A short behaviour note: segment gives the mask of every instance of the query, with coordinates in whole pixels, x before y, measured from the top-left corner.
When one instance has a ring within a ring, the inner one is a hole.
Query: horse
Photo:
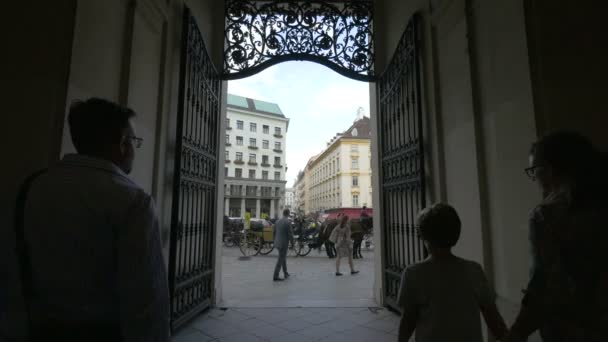
[[[361,247],[364,236],[371,233],[372,229],[372,217],[364,217],[360,219],[351,219],[351,238],[353,241],[353,259],[363,258],[361,251]],[[335,257],[335,246],[329,240],[331,233],[338,223],[337,219],[331,219],[325,221],[321,227],[321,231],[319,235],[319,239],[313,248],[319,248],[323,245],[325,245],[327,254],[329,258]]]

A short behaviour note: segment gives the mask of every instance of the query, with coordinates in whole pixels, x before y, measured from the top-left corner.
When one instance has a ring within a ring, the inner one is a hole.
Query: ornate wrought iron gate
[[[381,171],[381,186],[383,245],[383,261],[384,293],[385,303],[398,310],[397,298],[402,270],[407,266],[422,259],[425,255],[423,244],[418,237],[415,222],[416,216],[425,204],[425,183],[423,141],[423,117],[418,46],[418,20],[415,16],[406,28],[390,63],[380,78],[377,84]]]
[[[211,305],[214,286],[214,266],[216,207],[218,143],[218,130],[220,125],[221,83],[218,73],[215,69],[205,47],[202,36],[190,12],[187,8],[184,12],[183,26],[177,128],[170,251],[169,280],[171,295],[171,325],[173,329],[181,325],[201,311]]]

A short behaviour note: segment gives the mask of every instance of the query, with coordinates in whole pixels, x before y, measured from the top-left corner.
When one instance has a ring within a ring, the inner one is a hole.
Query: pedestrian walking
[[[281,281],[288,278],[290,275],[287,270],[286,259],[290,242],[291,246],[295,246],[294,241],[293,233],[290,220],[289,221],[290,210],[286,208],[283,212],[283,217],[277,221],[273,227],[274,245],[278,251],[278,257],[274,272],[273,279],[275,281]],[[284,278],[279,278],[280,270],[283,269]]]
[[[353,275],[359,273],[359,271],[354,269],[353,260],[353,247],[351,237],[351,229],[349,221],[349,217],[347,215],[343,215],[340,221],[333,230],[329,239],[333,243],[335,244],[337,252],[336,265],[336,276],[342,276],[342,273],[340,273],[340,262],[342,257],[348,257],[348,260],[352,276]]]

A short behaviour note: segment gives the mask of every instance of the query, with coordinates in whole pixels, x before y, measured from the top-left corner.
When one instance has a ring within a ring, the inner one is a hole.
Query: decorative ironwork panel
[[[226,0],[226,23],[223,79],[235,79],[250,76],[272,65],[289,60],[307,60],[320,63],[347,77],[365,81],[373,80],[373,68],[374,62],[372,24],[373,16],[373,5],[371,0],[347,0],[341,1],[313,0],[299,1],[290,0],[268,1],[244,0]]]
[[[172,216],[169,281],[171,294],[171,321],[172,329],[179,327],[211,304],[214,286],[214,264],[218,145],[218,131],[220,123],[221,87],[221,80],[208,55],[202,36],[191,13],[187,8],[184,13],[180,70],[179,101],[178,105],[175,165]]]
[[[426,253],[422,242],[419,238],[415,224],[417,214],[425,206],[425,184],[423,138],[423,115],[419,61],[417,24],[418,20],[416,16],[411,20],[402,36],[390,63],[378,81],[377,86],[380,139],[381,163],[381,187],[382,213],[384,277],[384,297],[387,304],[398,310],[397,299],[402,271],[409,265],[423,259]]]

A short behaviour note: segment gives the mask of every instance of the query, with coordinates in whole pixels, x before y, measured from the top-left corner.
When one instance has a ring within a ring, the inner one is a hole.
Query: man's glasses
[[[542,167],[542,165],[536,165],[529,167],[524,170],[527,176],[532,180],[536,180],[536,170],[540,167]]]
[[[128,139],[132,141],[133,145],[135,148],[139,148],[142,146],[143,142],[143,138],[138,137],[134,136],[124,136]]]

